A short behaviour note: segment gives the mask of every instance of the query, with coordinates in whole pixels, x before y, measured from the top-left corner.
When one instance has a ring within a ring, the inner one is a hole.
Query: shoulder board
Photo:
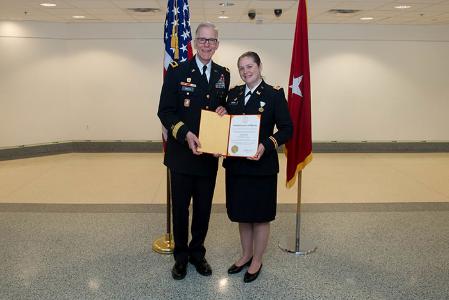
[[[179,64],[175,61],[173,61],[169,64],[173,67],[171,68],[175,68],[179,66]]]
[[[275,90],[280,90],[282,87],[278,85],[273,87]]]

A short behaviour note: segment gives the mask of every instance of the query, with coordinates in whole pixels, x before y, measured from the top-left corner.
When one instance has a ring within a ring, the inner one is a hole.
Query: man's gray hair
[[[217,38],[218,36],[218,30],[217,28],[213,23],[209,22],[204,22],[200,23],[197,27],[197,28],[195,32],[195,36],[197,36],[199,31],[200,31],[200,29],[205,27],[213,29],[215,31]]]

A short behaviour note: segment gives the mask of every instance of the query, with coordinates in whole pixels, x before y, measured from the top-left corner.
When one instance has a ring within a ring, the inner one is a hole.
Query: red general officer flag
[[[288,100],[288,105],[294,128],[292,139],[286,144],[287,166],[287,187],[292,187],[296,180],[296,176],[312,159],[311,117],[311,98],[308,41],[307,16],[305,0],[299,0],[296,24],[289,81]]]

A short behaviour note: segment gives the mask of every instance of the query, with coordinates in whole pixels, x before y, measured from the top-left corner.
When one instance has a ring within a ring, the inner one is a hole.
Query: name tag
[[[183,91],[190,92],[194,92],[194,87],[190,86],[182,86],[181,89]]]
[[[238,99],[237,98],[228,102],[229,105],[232,106],[238,105]]]

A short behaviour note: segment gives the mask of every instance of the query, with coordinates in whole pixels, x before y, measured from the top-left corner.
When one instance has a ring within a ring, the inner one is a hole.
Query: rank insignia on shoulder
[[[276,90],[280,90],[281,88],[282,87],[278,85],[273,88]]]
[[[173,67],[171,68],[175,68],[179,66],[179,64],[175,61],[173,61],[169,64]]]

